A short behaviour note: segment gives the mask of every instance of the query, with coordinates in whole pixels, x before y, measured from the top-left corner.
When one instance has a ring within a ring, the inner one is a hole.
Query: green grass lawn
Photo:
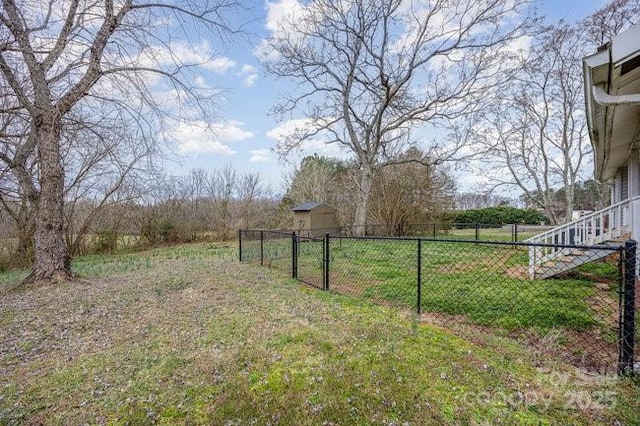
[[[527,275],[528,256],[525,248],[493,244],[457,243],[430,241],[423,241],[421,247],[421,286],[420,307],[422,312],[438,315],[446,321],[462,318],[472,324],[497,328],[507,333],[533,334],[537,337],[560,332],[565,349],[558,351],[570,354],[579,365],[599,370],[615,369],[618,309],[618,271],[615,262],[585,264],[578,272],[556,279],[530,281]],[[398,306],[415,311],[418,305],[417,262],[418,241],[393,239],[382,240],[332,238],[330,248],[330,287],[334,292],[351,295]],[[322,288],[322,243],[306,241],[299,244],[298,278]],[[282,269],[289,273],[291,260],[289,255],[284,261]]]
[[[532,328],[543,333],[558,327],[578,331],[600,328],[605,339],[614,340],[616,334],[614,317],[617,311],[618,270],[616,263],[592,263],[579,268],[589,274],[574,274],[555,279],[530,281],[527,275],[528,257],[526,248],[504,245],[423,241],[421,247],[421,291],[420,306],[422,311],[464,316],[475,324],[512,329]],[[330,248],[330,287],[336,292],[364,297],[416,309],[418,302],[417,273],[418,265],[417,241],[392,239],[385,240],[332,238]],[[322,287],[322,242],[303,240],[298,245],[298,279]],[[266,265],[291,273],[291,241],[287,239],[264,241],[262,250]],[[245,250],[246,258],[260,258],[259,242],[253,241],[253,249]]]
[[[230,425],[259,424],[345,425],[352,424],[491,424],[499,421],[505,424],[637,424],[640,420],[640,397],[636,385],[626,380],[582,373],[574,367],[540,355],[509,338],[475,331],[472,338],[459,337],[440,327],[427,325],[405,310],[371,304],[365,300],[310,289],[261,266],[238,263],[235,249],[216,244],[196,244],[113,256],[86,256],[72,263],[79,280],[59,285],[21,288],[15,284],[21,273],[0,274],[0,424],[223,424]]]
[[[586,301],[595,294],[597,277],[583,278],[570,278],[530,281],[526,274],[527,254],[525,249],[508,246],[460,243],[444,243],[423,241],[421,250],[422,280],[421,306],[423,310],[458,315],[462,314],[478,324],[511,328],[532,327],[544,330],[559,326],[579,330],[587,329],[599,324],[592,308]],[[331,248],[331,262],[332,280],[340,290],[349,285],[360,291],[363,296],[386,300],[409,306],[417,306],[417,243],[413,241],[389,240],[333,240]],[[600,273],[615,290],[618,283],[610,276],[618,273],[614,265],[601,264]],[[607,300],[606,303],[615,305],[616,301]]]

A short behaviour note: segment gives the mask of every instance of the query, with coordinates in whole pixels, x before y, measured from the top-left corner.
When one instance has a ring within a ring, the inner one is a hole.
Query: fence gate
[[[325,240],[321,238],[299,236],[295,237],[296,242],[295,246],[296,254],[296,265],[295,278],[307,284],[320,289],[324,289],[324,268]]]

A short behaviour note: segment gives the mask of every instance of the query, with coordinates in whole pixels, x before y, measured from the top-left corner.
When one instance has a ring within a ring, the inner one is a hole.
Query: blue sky
[[[277,102],[280,95],[292,89],[286,81],[277,80],[263,73],[255,56],[255,49],[269,33],[269,26],[281,12],[295,5],[296,0],[276,0],[268,1],[255,0],[244,2],[247,9],[238,16],[233,18],[234,22],[249,22],[243,28],[249,35],[244,39],[232,39],[219,46],[210,45],[215,63],[203,70],[202,77],[208,85],[225,89],[224,94],[219,97],[216,123],[212,127],[216,130],[216,134],[186,125],[175,129],[172,136],[180,142],[175,151],[177,162],[166,163],[169,172],[177,175],[186,173],[193,168],[212,170],[231,165],[240,173],[257,172],[274,191],[284,193],[284,175],[291,166],[283,163],[272,150],[279,132],[286,123],[279,123],[269,115],[269,110]],[[539,2],[541,11],[551,22],[563,18],[569,21],[581,19],[603,5],[603,0],[544,0]],[[321,147],[309,148],[306,153],[327,153]],[[471,190],[464,183],[460,182],[460,190]],[[303,154],[291,159],[292,164],[298,161]]]

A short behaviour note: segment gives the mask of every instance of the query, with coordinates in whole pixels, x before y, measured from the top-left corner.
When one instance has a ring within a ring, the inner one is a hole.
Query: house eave
[[[594,153],[594,172],[597,180],[606,180],[615,176],[618,169],[627,163],[631,150],[636,147],[639,132],[638,119],[640,112],[640,42],[640,25],[637,25],[613,38],[611,42],[601,47],[598,52],[583,59],[583,69],[585,101],[585,109],[589,135]]]
[[[609,48],[583,59],[583,72],[584,80],[586,117],[589,133],[594,153],[594,172],[597,179],[601,180],[606,179],[603,175],[607,159],[606,150],[606,138],[602,138],[601,132],[603,128],[603,121],[606,114],[606,106],[599,105],[595,100],[593,94],[593,87],[598,84],[608,87],[610,60]]]

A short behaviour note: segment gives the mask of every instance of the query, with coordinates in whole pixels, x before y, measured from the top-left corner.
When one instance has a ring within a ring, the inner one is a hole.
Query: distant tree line
[[[195,169],[183,176],[163,176],[155,174],[133,184],[121,185],[107,196],[100,192],[93,194],[89,191],[79,192],[67,191],[68,197],[65,203],[64,228],[64,238],[72,256],[95,252],[110,252],[118,249],[207,239],[224,241],[235,237],[238,228],[271,228],[280,225],[277,219],[278,201],[258,174],[252,173],[243,174],[237,172],[230,166],[220,170],[210,171]],[[23,267],[31,264],[34,256],[32,214],[30,209],[22,207],[19,199],[9,200],[5,195],[0,213],[0,222],[4,231],[0,241],[0,269],[11,267]],[[12,213],[21,209],[29,213],[22,216]]]

